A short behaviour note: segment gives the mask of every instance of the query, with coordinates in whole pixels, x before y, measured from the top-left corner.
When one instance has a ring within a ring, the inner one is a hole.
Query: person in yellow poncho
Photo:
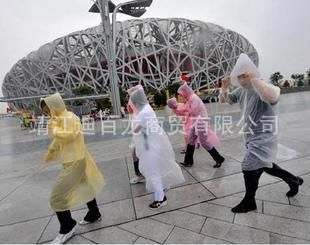
[[[48,123],[52,141],[45,156],[45,162],[55,161],[60,153],[63,168],[58,176],[55,184],[53,188],[50,200],[50,204],[52,208],[56,213],[60,224],[60,231],[58,236],[54,239],[53,243],[63,243],[71,237],[72,237],[75,230],[76,222],[71,216],[70,209],[79,205],[87,203],[89,210],[84,219],[78,223],[83,225],[95,222],[101,220],[101,215],[98,208],[95,197],[101,190],[104,185],[104,178],[98,169],[94,160],[88,150],[84,142],[80,120],[74,113],[67,111],[63,100],[59,93],[56,93],[40,100],[40,107],[42,111],[48,114],[50,118]]]

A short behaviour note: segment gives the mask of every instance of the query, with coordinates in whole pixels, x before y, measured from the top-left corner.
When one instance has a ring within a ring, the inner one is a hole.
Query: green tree
[[[127,94],[125,90],[120,86],[119,87],[119,91],[121,106],[126,106],[126,98]]]
[[[297,81],[297,86],[300,87],[304,86],[305,85],[304,81],[305,77],[304,74],[293,74],[292,73],[291,78]]]
[[[178,82],[174,82],[174,83],[170,81],[168,83],[167,89],[169,92],[170,96],[177,96],[178,93],[177,93],[179,86],[180,88],[180,83]]]
[[[160,90],[162,91],[156,91],[154,94],[154,102],[157,107],[163,106],[166,105],[166,99],[167,101],[166,95],[166,91],[164,90]]]
[[[90,87],[86,85],[81,85],[76,88],[72,89],[72,93],[77,96],[80,95],[90,95],[94,93],[93,89]]]
[[[306,82],[309,86],[310,84],[310,69],[308,69],[308,71],[306,73]]]
[[[278,86],[278,81],[282,79],[283,77],[283,76],[280,72],[277,72],[273,73],[270,77],[271,83],[276,86]]]

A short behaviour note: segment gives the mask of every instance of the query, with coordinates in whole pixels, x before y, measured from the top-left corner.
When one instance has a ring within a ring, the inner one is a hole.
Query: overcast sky
[[[310,0],[190,0],[153,0],[153,4],[142,18],[153,17],[159,17],[163,18],[178,17],[215,23],[239,33],[246,37],[255,47],[259,53],[261,73],[266,80],[272,72],[279,71],[288,79],[292,73],[305,73],[310,67]],[[5,75],[17,61],[32,51],[37,49],[44,44],[69,33],[100,24],[100,14],[89,13],[88,10],[92,4],[91,0],[1,0],[0,31],[1,35],[0,40],[0,88]],[[130,18],[119,14],[117,20],[124,20]],[[124,2],[124,0],[115,0],[114,3]],[[0,104],[0,110],[4,108],[4,103]]]

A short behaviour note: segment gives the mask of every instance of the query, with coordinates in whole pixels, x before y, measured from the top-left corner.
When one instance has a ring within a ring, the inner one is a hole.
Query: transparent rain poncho
[[[248,89],[241,87],[237,77],[249,72],[254,72],[259,79],[259,70],[246,54],[241,54],[232,71],[230,77],[233,84],[240,86],[228,95],[228,101],[230,104],[237,103],[240,105],[242,126],[246,149],[245,157],[242,163],[242,170],[249,171],[265,167],[272,167],[272,162],[274,161],[277,154],[278,143],[278,124],[277,107],[276,103],[272,104],[265,102],[262,98],[266,97],[265,95],[258,92],[255,87]],[[273,87],[273,85],[266,83],[266,87],[275,90],[274,96],[278,96],[277,93],[277,89]],[[282,156],[283,154],[283,146],[282,149]]]
[[[143,88],[140,88],[135,90],[130,96],[130,100],[129,102],[134,111],[133,128],[142,127],[140,132],[134,134],[133,138],[137,156],[139,159],[139,170],[146,178],[146,188],[150,191],[155,192],[159,189],[167,189],[185,181],[181,169],[175,160],[175,155],[167,134],[165,132],[159,124],[155,113],[147,101]]]
[[[63,168],[58,176],[52,192],[50,201],[52,209],[57,212],[64,211],[83,204],[93,199],[104,186],[104,179],[97,167],[95,162],[88,150],[84,142],[84,137],[82,133],[80,120],[74,113],[67,111],[64,103],[59,93],[43,98],[51,113],[51,117],[48,124],[52,139],[52,141],[45,156],[46,159],[52,160],[56,160],[58,155],[61,156]]]
[[[241,53],[230,75],[231,82],[234,86],[239,87],[240,85],[237,77],[250,71],[254,71],[256,73],[256,77],[258,78],[260,77],[260,73],[258,69],[254,63],[246,54],[242,53]]]

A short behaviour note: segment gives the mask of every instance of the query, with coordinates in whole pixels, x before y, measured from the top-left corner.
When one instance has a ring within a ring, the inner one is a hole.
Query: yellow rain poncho
[[[49,108],[51,115],[48,125],[49,125],[49,132],[52,138],[52,141],[45,156],[47,162],[56,160],[59,153],[60,154],[62,161],[63,168],[58,176],[52,192],[50,201],[52,209],[56,212],[64,211],[85,203],[94,199],[104,186],[104,178],[98,169],[94,160],[90,154],[84,142],[84,137],[82,132],[80,120],[74,113],[67,111],[64,102],[59,93],[58,93],[42,99]]]

